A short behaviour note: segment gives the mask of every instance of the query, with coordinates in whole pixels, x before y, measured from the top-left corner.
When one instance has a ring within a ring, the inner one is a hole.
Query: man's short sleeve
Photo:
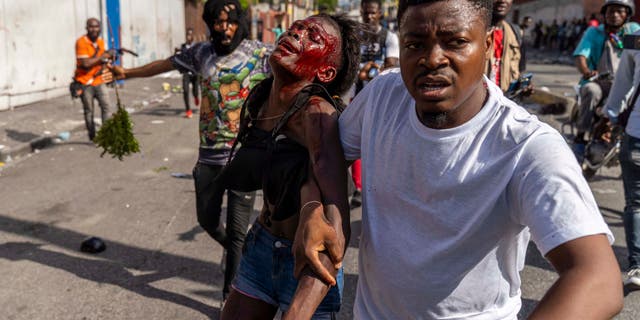
[[[597,31],[596,27],[589,27],[585,32],[573,53],[573,57],[579,56],[590,57],[592,53],[592,43],[595,39]]]
[[[388,31],[385,44],[386,48],[386,58],[399,58],[399,39],[396,33],[395,33],[391,31]]]
[[[631,21],[632,22],[628,22],[625,26],[627,30],[628,28],[627,34],[630,33],[634,33],[640,30],[640,24],[639,24],[635,22]]]
[[[508,199],[511,205],[514,219],[519,223],[529,228],[534,241],[543,255],[558,246],[569,241],[585,236],[597,234],[606,234],[612,244],[614,238],[599,212],[598,207],[578,164],[566,143],[559,134],[548,132],[530,138],[526,143],[509,186]]]
[[[81,38],[76,41],[75,49],[76,51],[76,58],[79,59],[90,58],[93,50],[83,38]]]
[[[367,92],[370,86],[365,86],[365,88],[357,95],[355,97],[339,118],[339,123],[340,137],[344,152],[345,160],[358,160],[361,156],[362,127],[366,101]]]

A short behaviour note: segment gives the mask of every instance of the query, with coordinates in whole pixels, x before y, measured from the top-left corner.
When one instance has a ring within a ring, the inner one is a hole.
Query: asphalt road
[[[73,132],[70,140],[26,157],[2,169],[0,177],[0,309],[5,319],[218,319],[222,275],[220,271],[221,248],[198,227],[195,216],[195,199],[192,180],[172,177],[172,173],[190,173],[197,156],[197,120],[181,118],[182,104],[180,96],[173,96],[159,105],[148,106],[133,115],[136,135],[140,141],[143,152],[121,160],[100,157],[100,151],[87,141],[85,131]],[[618,167],[600,171],[591,185],[604,216],[616,236],[614,248],[622,269],[626,268],[626,253],[621,217],[624,202]],[[522,275],[523,317],[532,310],[556,278],[554,270],[531,245]],[[355,209],[352,220],[353,237],[345,261],[345,299],[339,319],[350,319],[357,279],[357,247],[361,213]],[[539,65],[529,67],[539,88],[546,86],[557,93],[571,92],[571,86],[577,77],[572,67]],[[107,250],[95,256],[78,251],[82,239],[89,236],[99,236],[107,242]],[[615,319],[637,319],[640,314],[640,293],[630,293],[625,297],[625,310]],[[564,119],[561,115],[541,117],[556,126]]]

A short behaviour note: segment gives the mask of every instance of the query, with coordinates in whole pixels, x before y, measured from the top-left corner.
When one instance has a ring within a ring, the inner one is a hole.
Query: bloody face
[[[400,25],[399,35],[400,43],[400,67],[403,80],[410,94],[415,100],[418,114],[439,114],[464,113],[465,109],[481,107],[486,94],[483,84],[483,76],[485,69],[485,62],[491,42],[491,31],[487,28],[483,14],[466,0],[450,0],[427,3],[413,6],[405,13]]]
[[[87,36],[93,41],[94,41],[99,37],[101,30],[100,22],[96,19],[89,19],[86,24]]]
[[[238,28],[238,24],[235,22],[229,21],[229,15],[226,11],[222,10],[219,15],[217,19],[214,21],[213,28],[216,35],[214,35],[214,39],[219,39],[219,43],[225,46],[230,45]]]
[[[627,20],[628,14],[627,8],[625,6],[617,5],[607,5],[605,12],[605,24],[609,26],[616,27],[621,27],[625,22]]]
[[[295,21],[286,32],[282,34],[278,41],[275,49],[270,57],[270,61],[275,73],[278,69],[282,69],[298,78],[312,80],[318,77],[319,73],[330,68],[338,69],[339,65],[338,61],[341,54],[341,47],[340,34],[336,25],[331,21],[325,18],[317,17],[310,17],[306,19]]]
[[[371,27],[375,27],[379,24],[382,14],[378,3],[369,2],[367,3],[363,3],[361,7],[361,14],[363,22]]]

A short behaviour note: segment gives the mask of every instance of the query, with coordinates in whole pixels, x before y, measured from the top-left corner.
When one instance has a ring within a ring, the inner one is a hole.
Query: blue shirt
[[[578,45],[573,53],[574,57],[583,56],[587,59],[587,64],[590,70],[597,70],[600,59],[603,53],[604,44],[608,36],[605,32],[603,23],[599,27],[589,27],[585,32]],[[626,34],[630,34],[640,29],[640,24],[633,22],[627,22],[617,34],[620,39]]]

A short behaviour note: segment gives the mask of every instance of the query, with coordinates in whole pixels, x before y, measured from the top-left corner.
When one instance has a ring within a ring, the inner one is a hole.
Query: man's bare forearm
[[[83,68],[88,69],[100,64],[103,63],[102,59],[104,58],[101,56],[99,57],[97,57],[80,59],[80,66]]]
[[[586,58],[583,56],[577,56],[575,59],[575,63],[578,71],[584,76],[586,74],[590,73],[591,71],[588,66]]]
[[[529,318],[532,319],[609,319],[616,315],[622,308],[623,299],[622,294],[622,282],[618,265],[615,256],[604,235],[593,235],[572,240],[550,251],[547,257],[559,274],[559,278],[548,291]]]
[[[601,284],[596,281],[590,280],[594,275],[590,273],[577,271],[564,274],[555,282],[530,316],[529,319],[578,319],[582,320],[589,319],[612,319],[622,308],[620,296],[622,291],[612,290]]]

